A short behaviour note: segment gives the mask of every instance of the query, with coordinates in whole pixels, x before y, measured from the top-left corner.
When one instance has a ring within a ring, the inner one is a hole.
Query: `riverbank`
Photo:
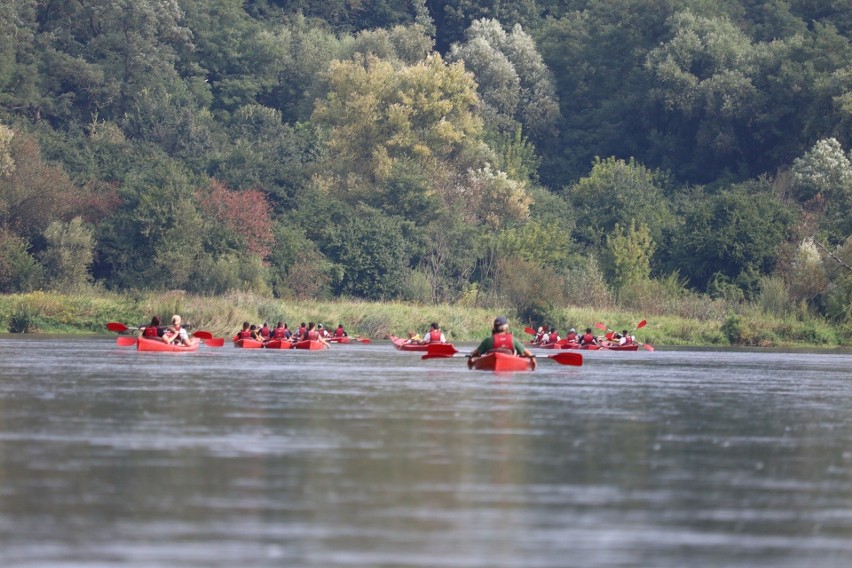
[[[144,325],[154,314],[166,319],[177,312],[196,329],[206,329],[220,336],[230,337],[246,320],[255,323],[285,321],[293,328],[303,321],[321,322],[333,328],[342,323],[350,334],[383,340],[388,334],[403,335],[411,329],[423,334],[433,321],[438,321],[450,340],[457,341],[475,341],[488,334],[494,315],[507,314],[516,334],[523,337],[523,323],[510,309],[486,309],[450,305],[426,306],[393,302],[379,303],[343,299],[331,301],[307,300],[282,300],[248,294],[236,293],[213,297],[197,296],[178,291],[162,293],[144,292],[122,294],[93,291],[85,294],[64,294],[40,292],[0,296],[0,330],[15,333],[106,334],[105,322],[116,321],[132,326]],[[569,327],[581,329],[600,321],[615,330],[632,329],[641,320],[647,320],[647,325],[635,333],[640,341],[653,345],[696,346],[816,347],[827,348],[852,346],[852,329],[834,327],[821,319],[777,318],[748,307],[719,319],[693,319],[670,315],[642,314],[614,309],[601,310],[582,307],[567,307],[552,311],[552,316],[561,333]]]

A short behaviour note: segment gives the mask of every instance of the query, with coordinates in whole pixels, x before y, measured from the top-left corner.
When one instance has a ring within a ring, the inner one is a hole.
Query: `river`
[[[852,564],[852,354],[690,350],[586,353],[583,367],[562,366],[541,357],[536,372],[502,375],[466,370],[463,358],[422,361],[417,354],[397,352],[388,342],[340,346],[321,352],[263,351],[203,347],[195,354],[150,354],[116,346],[112,338],[0,337],[0,567],[193,566],[526,568],[605,567],[846,567]]]

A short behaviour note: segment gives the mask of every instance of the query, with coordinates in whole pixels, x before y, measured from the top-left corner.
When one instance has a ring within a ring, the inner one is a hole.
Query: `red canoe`
[[[480,357],[470,358],[470,365],[477,370],[486,370],[500,372],[529,371],[533,369],[533,360],[528,357],[523,357],[505,353],[495,352],[490,352]]]
[[[159,340],[145,338],[139,337],[137,340],[137,351],[154,352],[193,352],[198,350],[200,342],[196,342],[192,345],[188,346],[180,344],[167,344]]]
[[[430,345],[444,345],[453,346],[453,344],[448,342],[446,343],[435,342],[430,344],[428,343],[424,344],[414,343],[415,344],[406,343],[406,340],[393,335],[389,336],[395,348],[404,351],[427,352]]]
[[[263,342],[252,339],[234,339],[233,343],[235,347],[239,348],[250,349],[258,349],[263,347]]]
[[[292,349],[294,345],[291,341],[284,339],[273,339],[264,344],[264,347],[270,349]]]
[[[344,336],[345,337],[332,337],[327,339],[326,341],[330,343],[346,344],[350,344],[352,340],[348,337]]]
[[[319,350],[329,348],[326,344],[316,340],[302,340],[294,344],[294,349],[313,350]]]

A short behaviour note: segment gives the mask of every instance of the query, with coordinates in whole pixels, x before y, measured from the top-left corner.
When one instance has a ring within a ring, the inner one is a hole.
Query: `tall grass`
[[[154,314],[166,320],[177,313],[194,329],[204,329],[228,338],[239,329],[244,320],[254,323],[287,321],[292,328],[303,321],[312,321],[333,327],[342,322],[350,334],[380,339],[414,330],[423,334],[434,320],[452,341],[476,341],[487,334],[496,315],[507,315],[516,336],[524,338],[523,326],[556,325],[562,334],[569,326],[580,330],[600,322],[613,330],[634,329],[639,321],[647,319],[647,325],[635,333],[642,342],[656,345],[837,346],[852,346],[852,330],[834,327],[827,321],[800,310],[778,309],[779,314],[768,313],[762,308],[779,305],[770,300],[768,286],[763,307],[760,302],[738,305],[703,299],[691,294],[670,294],[670,298],[653,300],[652,293],[629,308],[596,308],[583,305],[553,307],[543,317],[550,321],[521,321],[515,311],[499,308],[485,309],[462,305],[426,305],[398,302],[376,303],[347,299],[330,301],[308,300],[280,300],[248,293],[234,293],[218,296],[195,296],[183,292],[120,294],[93,289],[86,293],[67,295],[41,292],[0,296],[0,320],[6,330],[48,333],[106,333],[105,323],[116,320],[132,326],[146,324]],[[671,311],[661,313],[664,302]]]

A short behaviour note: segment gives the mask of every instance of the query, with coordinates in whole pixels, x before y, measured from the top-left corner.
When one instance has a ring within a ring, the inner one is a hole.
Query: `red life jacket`
[[[587,333],[583,335],[581,340],[582,342],[587,344],[594,343],[595,339],[593,335],[591,333]]]
[[[272,335],[273,339],[281,339],[285,338],[286,334],[286,329],[282,327],[278,328],[275,328]]]
[[[514,342],[512,334],[508,333],[497,333],[492,336],[493,342],[492,350],[507,350],[514,353]]]
[[[550,344],[556,343],[560,340],[557,330],[556,332],[555,330],[550,332],[547,343]]]
[[[237,337],[239,339],[250,339],[251,337],[251,331],[249,330],[240,330],[242,331],[238,332]]]
[[[335,332],[334,336],[340,338],[345,336],[345,331],[343,328],[339,327],[338,327]]]
[[[568,341],[575,342],[577,341],[577,334],[574,332],[569,332],[565,339]]]
[[[441,336],[442,334],[440,330],[432,330],[427,334],[427,338],[429,342],[441,342]]]
[[[155,326],[148,326],[144,328],[143,337],[148,338],[156,338],[159,336],[158,332],[158,328]]]
[[[267,338],[269,337],[270,333],[270,328],[267,326],[263,326],[259,331],[259,333],[262,337]]]
[[[313,330],[307,332],[306,335],[305,339],[312,340],[317,340],[319,339],[319,335],[317,331]]]

